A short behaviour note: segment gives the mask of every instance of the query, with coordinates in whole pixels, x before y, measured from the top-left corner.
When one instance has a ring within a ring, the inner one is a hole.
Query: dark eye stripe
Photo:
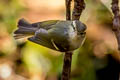
[[[86,32],[82,32],[84,33],[80,33],[80,35],[85,36],[86,34]]]
[[[84,32],[79,34],[83,35],[81,34],[86,34],[86,32]]]

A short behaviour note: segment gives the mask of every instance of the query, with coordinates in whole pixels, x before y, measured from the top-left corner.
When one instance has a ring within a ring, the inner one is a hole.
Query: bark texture
[[[112,0],[112,8],[111,6],[114,17],[113,20],[113,30],[115,34],[118,44],[118,50],[120,50],[120,19],[119,6],[118,7],[119,0]]]

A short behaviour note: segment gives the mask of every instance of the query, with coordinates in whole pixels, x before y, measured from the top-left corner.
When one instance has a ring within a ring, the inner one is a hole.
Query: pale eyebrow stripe
[[[52,38],[51,41],[56,50],[60,50],[59,49],[54,42],[54,40]]]
[[[72,21],[72,25],[74,26],[72,26],[75,31],[76,29],[76,25],[75,21]]]

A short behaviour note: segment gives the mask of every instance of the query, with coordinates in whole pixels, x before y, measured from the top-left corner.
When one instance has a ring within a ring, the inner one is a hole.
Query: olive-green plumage
[[[51,49],[64,52],[67,51],[71,51],[76,49],[80,47],[80,46],[83,42],[85,37],[85,33],[86,27],[84,24],[77,20],[75,21],[69,21],[55,20],[51,20],[40,22],[35,23],[31,24],[24,20],[25,19],[20,19],[18,23],[18,29],[14,32],[15,36],[13,36],[17,39],[22,38],[26,36],[33,36],[27,39],[33,42],[41,45]]]

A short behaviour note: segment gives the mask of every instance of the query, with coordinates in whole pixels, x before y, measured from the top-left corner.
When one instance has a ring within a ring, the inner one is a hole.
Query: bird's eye
[[[86,32],[84,32],[80,33],[81,36],[85,36],[86,34]]]
[[[82,35],[87,33],[85,32],[83,32],[79,34],[81,34]]]

